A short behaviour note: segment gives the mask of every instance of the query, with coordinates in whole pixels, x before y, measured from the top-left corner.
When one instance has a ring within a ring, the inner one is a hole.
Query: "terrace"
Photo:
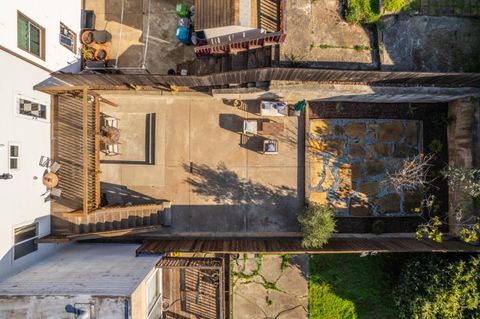
[[[57,234],[63,233],[71,236],[110,232],[117,235],[132,231],[153,231],[152,236],[188,235],[194,234],[234,236],[241,235],[264,236],[297,234],[296,214],[303,204],[303,138],[299,138],[299,125],[303,119],[296,116],[260,116],[260,100],[244,100],[239,107],[232,105],[232,101],[217,99],[205,95],[179,96],[155,92],[109,91],[99,93],[85,91],[88,96],[86,106],[86,131],[72,122],[82,123],[82,110],[83,93],[56,93],[53,158],[61,164],[58,188],[62,189],[62,195],[52,206]],[[119,134],[115,152],[107,154],[101,137],[105,119],[115,119]],[[243,126],[246,119],[258,122],[258,133],[251,136],[244,135]],[[264,140],[276,139],[278,148],[276,154],[264,154]],[[86,132],[85,159],[82,147],[74,148],[70,143],[77,138],[83,139],[82,133]],[[276,123],[270,131],[263,129],[272,123]],[[171,227],[161,227],[167,223]],[[165,218],[165,209],[169,216]]]

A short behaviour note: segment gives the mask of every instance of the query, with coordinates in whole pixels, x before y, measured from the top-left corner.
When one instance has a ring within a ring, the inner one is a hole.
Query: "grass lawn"
[[[346,12],[346,20],[351,23],[364,23],[368,24],[375,23],[380,19],[384,12],[380,12],[379,0],[349,0]],[[383,0],[383,9],[390,13],[406,12],[419,10],[420,6],[420,0]]]
[[[392,296],[392,290],[395,280],[385,268],[393,264],[390,258],[383,255],[371,256],[361,258],[356,254],[336,254],[332,255],[312,255],[310,262],[309,293],[309,318],[334,319],[370,319],[375,318],[392,319],[398,318]]]

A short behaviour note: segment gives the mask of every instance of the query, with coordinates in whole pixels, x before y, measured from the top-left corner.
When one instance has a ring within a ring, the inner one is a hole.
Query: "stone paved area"
[[[127,117],[131,114],[156,113],[156,152],[155,165],[101,164],[101,181],[109,183],[128,197],[141,198],[164,199],[172,202],[172,226],[159,232],[158,236],[183,235],[222,236],[247,235],[266,236],[290,233],[296,234],[298,230],[296,215],[303,203],[304,194],[303,149],[298,147],[298,116],[262,118],[259,114],[259,101],[247,101],[245,108],[239,109],[207,95],[182,96],[163,95],[159,92],[103,92],[104,97],[119,104],[117,109],[102,103],[102,113],[114,111]],[[284,123],[285,131],[275,138],[280,142],[278,155],[264,155],[259,151],[263,145],[263,137],[256,137],[244,144],[240,134],[243,130],[243,120],[248,118]],[[121,139],[144,131],[142,127],[131,126],[121,131]],[[141,143],[135,147],[140,152],[145,143]],[[132,146],[120,144],[125,148]]]
[[[308,255],[298,255],[294,256],[282,255],[260,255],[246,254],[234,262],[233,277],[234,282],[233,303],[233,319],[265,319],[269,318],[286,319],[300,319],[307,318],[308,300],[308,274],[309,260]]]
[[[405,159],[421,152],[422,148],[422,122],[410,120],[348,119],[332,119],[326,120],[316,119],[310,121],[308,132],[308,161],[307,174],[309,200],[321,204],[327,204],[336,210],[339,216],[357,216],[380,215],[410,212],[414,204],[420,201],[416,194],[407,193],[397,194],[387,185],[382,182],[388,171],[392,172]]]

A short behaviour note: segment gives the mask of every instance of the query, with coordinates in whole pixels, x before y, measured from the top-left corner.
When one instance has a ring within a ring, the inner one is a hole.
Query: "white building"
[[[10,277],[0,283],[0,318],[17,319],[43,318],[56,319],[70,318],[97,319],[148,319],[161,318],[162,306],[162,270],[156,267],[157,261],[162,257],[157,255],[135,257],[135,251],[138,245],[124,244],[79,244],[75,243],[17,274]]]
[[[0,99],[0,174],[11,174],[12,179],[0,179],[0,216],[0,279],[22,269],[33,261],[37,261],[59,247],[49,244],[35,244],[34,239],[50,233],[50,203],[45,200],[46,189],[42,182],[42,177],[46,168],[39,166],[41,156],[50,157],[50,97],[46,94],[34,91],[33,86],[48,78],[50,72],[68,68],[74,71],[78,66],[78,37],[80,29],[81,6],[82,0],[52,0],[42,1],[19,0],[3,2],[0,12]]]

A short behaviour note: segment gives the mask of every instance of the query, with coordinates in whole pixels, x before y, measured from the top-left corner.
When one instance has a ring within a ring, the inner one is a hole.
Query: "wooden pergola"
[[[60,203],[74,210],[81,211],[86,215],[100,206],[100,160],[99,156],[100,148],[100,102],[104,102],[115,106],[115,104],[103,98],[87,86],[59,86],[55,87],[42,88],[41,91],[51,95],[51,156],[52,160],[60,163],[61,167],[57,173],[59,181],[57,186],[62,192]]]

